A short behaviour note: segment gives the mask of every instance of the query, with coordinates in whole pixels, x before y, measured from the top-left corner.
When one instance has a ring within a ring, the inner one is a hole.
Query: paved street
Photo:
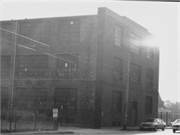
[[[172,132],[172,129],[166,129],[165,131],[159,130],[157,132],[153,131],[142,131],[134,130],[124,131],[117,129],[92,129],[76,128],[70,128],[66,127],[66,128],[59,129],[58,131],[44,131],[30,132],[14,133],[5,133],[1,135],[22,135],[26,134],[31,135],[38,135],[36,134],[45,135],[43,134],[48,135],[60,134],[73,135],[176,135],[180,134],[180,131],[179,131],[175,133]]]

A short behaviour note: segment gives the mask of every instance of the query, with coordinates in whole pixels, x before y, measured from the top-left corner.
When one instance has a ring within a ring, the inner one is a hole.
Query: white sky
[[[180,36],[178,32],[180,21],[179,15],[180,17],[180,7],[179,3],[175,2],[154,2],[122,1],[117,2],[113,1],[107,1],[91,2],[85,2],[88,0],[84,0],[84,2],[78,2],[74,0],[76,2],[55,2],[46,0],[42,0],[38,2],[33,2],[34,0],[30,2],[27,0],[23,0],[23,2],[17,2],[17,0],[12,1],[8,0],[4,0],[0,4],[0,20],[20,19],[24,19],[48,17],[54,17],[69,16],[80,15],[97,14],[98,7],[106,7],[118,14],[122,16],[126,16],[149,30],[149,32],[156,36],[159,40],[160,52],[160,63],[159,86],[159,92],[163,100],[169,100],[172,102],[180,101],[180,94],[178,86],[179,85],[178,80],[179,73],[180,69],[178,71],[178,64],[179,66],[178,59],[178,46],[179,42],[178,39]]]

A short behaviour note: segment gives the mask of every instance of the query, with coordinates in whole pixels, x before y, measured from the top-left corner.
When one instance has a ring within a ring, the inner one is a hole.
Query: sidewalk
[[[123,130],[123,127],[103,127],[100,129],[85,128],[75,127],[59,127],[58,130],[44,131],[38,130],[40,131],[35,131],[19,132],[13,132],[9,134],[33,134],[31,133],[40,134],[49,134],[47,133],[52,134],[90,134],[88,133],[95,134],[106,134],[104,133],[109,134],[118,133],[124,131],[140,130],[139,129],[138,127],[127,127],[127,129],[125,130]],[[2,135],[4,135],[7,133],[2,133]],[[167,127],[167,129],[170,129],[170,127]]]
[[[118,133],[124,130],[122,130],[122,127],[114,127],[116,128],[110,127],[103,127],[100,129],[85,128],[77,127],[59,127],[58,130],[40,131],[42,130],[34,131],[18,132],[7,133],[10,134],[33,134],[31,133],[40,134],[49,134],[47,133],[54,134],[90,134],[88,133],[95,134],[99,134],[110,133],[108,134],[114,133]],[[129,130],[138,130],[138,128],[134,127],[132,128],[127,128],[127,132]],[[3,135],[8,134],[6,133],[0,133]]]

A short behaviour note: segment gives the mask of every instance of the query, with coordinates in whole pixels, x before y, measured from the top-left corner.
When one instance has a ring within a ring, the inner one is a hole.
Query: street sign
[[[53,118],[59,117],[58,116],[58,109],[56,108],[57,109],[53,109]]]

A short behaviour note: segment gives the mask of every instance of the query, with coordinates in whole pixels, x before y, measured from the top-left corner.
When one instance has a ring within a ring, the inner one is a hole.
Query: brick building
[[[19,20],[1,21],[1,105],[3,118],[7,118],[10,114],[10,103],[13,96],[13,110],[25,110],[30,112],[35,110],[36,118],[47,117],[52,118],[52,108],[58,108],[58,119],[59,123],[68,124],[73,124],[76,126],[85,126],[97,128],[108,126],[123,126],[124,122],[124,118],[126,87],[127,82],[128,62],[130,67],[129,74],[128,123],[128,126],[138,125],[140,122],[149,117],[157,117],[158,111],[158,85],[159,63],[159,52],[158,48],[145,46],[142,41],[147,38],[152,36],[148,30],[126,17],[117,14],[106,8],[99,8],[97,15],[76,16],[68,17],[46,18],[31,19]],[[21,112],[20,118],[26,115]]]

